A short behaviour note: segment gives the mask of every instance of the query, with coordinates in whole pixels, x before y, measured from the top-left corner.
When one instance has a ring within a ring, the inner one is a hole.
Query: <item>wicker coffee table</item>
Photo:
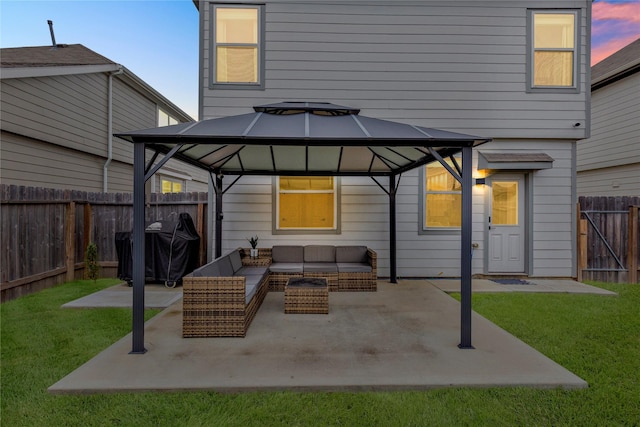
[[[328,314],[328,287],[326,278],[314,278],[297,277],[288,279],[285,289],[285,314]]]

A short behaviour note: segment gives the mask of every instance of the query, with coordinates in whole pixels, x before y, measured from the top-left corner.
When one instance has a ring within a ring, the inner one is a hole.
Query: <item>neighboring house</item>
[[[576,156],[576,141],[588,136],[588,120],[591,1],[370,1],[319,1],[268,0],[259,2],[196,1],[200,17],[200,119],[207,119],[252,112],[252,106],[284,101],[322,101],[361,109],[361,115],[492,138],[491,142],[474,150],[474,171],[487,185],[475,185],[473,203],[473,273],[481,275],[518,275],[534,277],[575,277],[576,269]],[[261,247],[277,244],[363,244],[378,251],[379,276],[389,276],[388,198],[375,181],[364,177],[317,178],[301,177],[252,177],[243,177],[228,190],[224,205],[223,251],[246,245],[246,237],[258,234]],[[399,277],[460,277],[460,187],[441,165],[435,163],[401,175],[397,197],[397,256]]]
[[[577,187],[579,196],[640,196],[640,38],[592,67],[591,78],[592,95],[591,100],[592,122],[590,138],[577,142]]]
[[[0,49],[0,84],[1,174],[2,183],[28,186],[101,192],[132,192],[133,144],[111,136],[115,132],[140,128],[146,128],[193,121],[187,114],[126,68],[79,44],[49,46]],[[148,184],[148,190],[154,192],[207,191],[207,173],[180,162],[172,161],[160,170]]]

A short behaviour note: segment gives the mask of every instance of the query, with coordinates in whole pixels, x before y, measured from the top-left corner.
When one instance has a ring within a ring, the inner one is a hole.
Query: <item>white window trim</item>
[[[427,227],[426,222],[426,198],[427,194],[458,194],[461,195],[462,191],[430,191],[427,193],[426,186],[426,171],[427,165],[420,167],[419,178],[419,192],[420,190],[419,198],[420,202],[418,212],[419,217],[418,220],[418,235],[435,234],[441,234],[452,235],[460,234],[461,230],[461,227]]]
[[[264,81],[265,66],[264,65],[265,38],[264,34],[265,30],[264,4],[210,3],[209,30],[210,37],[209,46],[209,89],[231,89],[264,90],[265,86]],[[216,40],[216,10],[220,8],[231,8],[236,9],[240,8],[257,9],[258,13],[258,40],[257,44],[258,54],[258,70],[257,83],[216,82],[216,48],[218,44]]]
[[[580,48],[581,44],[581,28],[582,22],[580,9],[536,9],[527,9],[527,40],[526,87],[526,92],[531,93],[580,93],[580,80],[581,52]],[[573,14],[575,19],[574,24],[574,49],[548,49],[555,51],[570,51],[574,52],[573,65],[573,86],[535,86],[533,82],[534,70],[534,57],[535,53],[534,44],[534,16],[539,13],[560,14]]]
[[[327,190],[286,190],[280,191],[280,176],[273,178],[272,186],[273,190],[273,205],[272,232],[274,235],[279,234],[283,235],[292,234],[300,235],[311,234],[341,234],[341,217],[340,213],[341,197],[341,186],[340,177],[333,177],[334,181],[334,187],[333,191],[334,199],[334,227],[312,228],[280,228],[279,225],[280,194],[293,194],[297,193],[314,194],[325,194],[330,192]]]

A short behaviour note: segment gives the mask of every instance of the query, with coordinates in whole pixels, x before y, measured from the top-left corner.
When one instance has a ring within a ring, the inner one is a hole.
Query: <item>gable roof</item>
[[[637,72],[640,71],[640,38],[639,38],[592,67],[591,70],[591,80],[592,90],[594,90],[612,83]]]
[[[7,48],[0,49],[0,67],[7,68],[42,67],[59,66],[103,65],[116,63],[93,51],[80,44],[72,44],[70,45],[60,44],[55,46],[41,46],[29,47]]]
[[[135,88],[157,103],[165,108],[182,121],[192,122],[193,118],[132,72],[125,67],[97,53],[81,44],[60,44],[44,46],[7,48],[0,49],[0,78],[5,79],[87,74],[94,73],[111,73],[122,74],[128,84]]]
[[[0,78],[4,79],[53,76],[110,72],[115,72],[121,70],[122,66],[80,44],[64,45],[60,44],[55,46],[46,46],[7,48],[0,49]]]

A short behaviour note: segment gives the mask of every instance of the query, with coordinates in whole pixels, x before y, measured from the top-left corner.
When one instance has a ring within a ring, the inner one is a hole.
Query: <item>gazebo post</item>
[[[396,284],[397,282],[397,272],[396,268],[397,264],[396,237],[396,186],[395,175],[389,175],[389,222],[390,244],[390,282]]]
[[[215,207],[215,234],[216,232],[215,241],[215,258],[219,258],[221,256],[222,234],[222,225],[223,215],[222,211],[223,195],[222,174],[218,172],[215,175],[215,192],[216,196]]]
[[[472,310],[471,306],[472,286],[471,278],[472,266],[472,191],[472,146],[467,146],[462,148],[462,214],[461,237],[461,337],[459,348],[464,349],[473,349],[471,337],[471,320]]]
[[[215,230],[215,211],[214,213],[215,205],[215,176],[213,172],[209,170],[208,177],[207,206],[207,229],[209,233],[213,230]],[[214,236],[210,235],[211,236],[207,236],[207,262],[211,262],[215,258],[214,254],[215,250],[215,244],[216,244]]]
[[[145,303],[144,299],[145,273],[145,153],[145,145],[142,143],[135,143],[134,148],[133,205],[133,234],[132,238],[133,254],[132,278],[133,284],[133,303],[132,348],[130,354],[143,354],[147,351],[144,347],[144,309]]]

